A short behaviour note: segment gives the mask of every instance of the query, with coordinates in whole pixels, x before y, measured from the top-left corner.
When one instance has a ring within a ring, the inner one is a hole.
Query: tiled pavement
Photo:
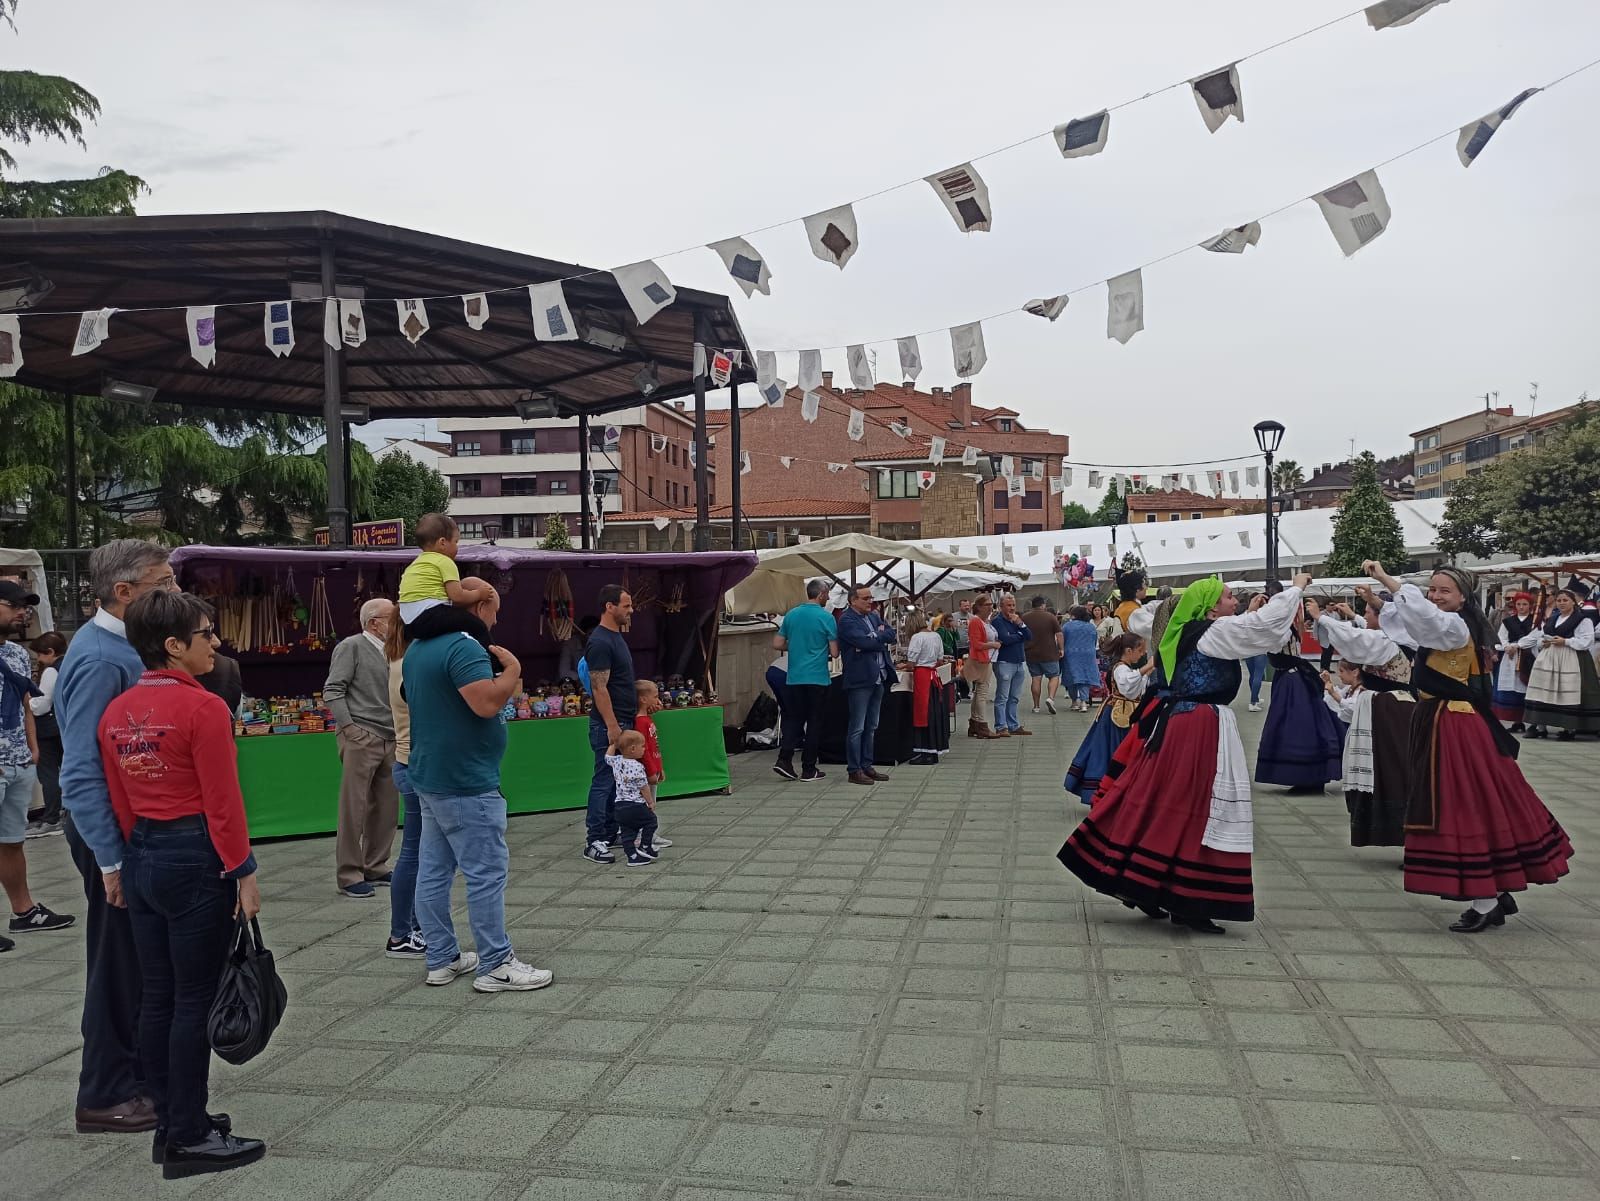
[[[329,838],[270,844],[261,851],[266,930],[291,990],[291,1012],[267,1054],[243,1068],[216,1067],[217,1104],[273,1148],[261,1165],[203,1183],[159,1183],[144,1140],[70,1133],[82,939],[37,934],[0,960],[0,1197],[167,1196],[700,1201],[917,1197],[1436,1199],[1543,1201],[1600,1197],[1600,823],[1595,744],[1529,744],[1523,764],[1580,849],[1572,877],[1525,898],[1523,916],[1480,938],[1445,932],[1458,907],[1401,892],[1397,850],[1348,848],[1342,800],[1257,791],[1259,921],[1215,938],[1174,932],[1084,891],[1052,858],[1078,808],[1066,806],[1059,780],[1086,719],[1034,717],[1039,736],[983,745],[962,739],[938,769],[901,768],[869,793],[832,771],[824,787],[780,783],[763,754],[736,760],[734,794],[665,802],[664,827],[678,844],[650,869],[597,868],[579,860],[576,814],[515,818],[509,911],[521,955],[556,972],[556,985],[538,994],[479,996],[466,985],[425,989],[417,966],[381,956],[388,906],[333,895]],[[29,846],[37,892],[69,910],[73,879],[61,840]],[[1262,720],[1239,709],[1248,744]]]

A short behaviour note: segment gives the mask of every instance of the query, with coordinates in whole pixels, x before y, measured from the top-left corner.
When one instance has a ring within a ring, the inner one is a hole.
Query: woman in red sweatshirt
[[[127,843],[121,875],[142,974],[139,1051],[158,1119],[153,1154],[168,1179],[238,1167],[262,1158],[264,1142],[234,1136],[226,1116],[206,1113],[210,1050],[206,1024],[238,913],[254,918],[261,904],[237,769],[231,718],[225,703],[195,680],[213,667],[216,640],[211,607],[190,594],[155,590],[134,601],[125,614],[127,638],[147,670],[133,686],[110,702],[99,724],[100,747],[113,808]]]

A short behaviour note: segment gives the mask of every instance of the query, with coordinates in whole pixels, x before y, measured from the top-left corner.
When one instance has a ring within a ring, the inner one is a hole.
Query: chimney
[[[972,394],[972,386],[970,382],[964,382],[953,387],[950,394],[955,418],[965,426],[970,423],[972,416],[971,408]]]
[[[935,386],[930,389],[931,396],[936,400],[943,400],[944,388],[937,386]]]
[[[677,410],[684,411],[687,403],[683,400],[676,400],[674,403]]]
[[[822,384],[824,388],[832,389],[833,384],[833,371],[822,371]]]
[[[1321,472],[1325,473],[1330,471],[1333,465],[1329,462],[1324,462],[1321,467]]]

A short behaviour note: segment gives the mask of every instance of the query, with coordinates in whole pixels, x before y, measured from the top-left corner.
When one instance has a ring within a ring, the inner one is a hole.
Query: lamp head
[[[1274,453],[1280,446],[1285,429],[1281,423],[1271,420],[1256,423],[1254,431],[1258,446],[1263,453]]]

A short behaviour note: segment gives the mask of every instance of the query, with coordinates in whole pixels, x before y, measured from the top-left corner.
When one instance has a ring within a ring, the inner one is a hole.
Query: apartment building
[[[1577,406],[1569,406],[1543,415],[1517,416],[1511,406],[1484,409],[1413,433],[1416,499],[1427,499],[1450,495],[1459,480],[1478,474],[1501,456],[1542,443],[1556,429],[1573,415]]]
[[[510,417],[441,419],[438,428],[450,439],[449,453],[439,463],[451,491],[450,509],[467,541],[495,540],[505,546],[532,547],[543,537],[548,515],[561,514],[577,542],[580,506],[580,448],[578,423],[573,419],[536,419],[524,421]],[[606,515],[666,507],[694,507],[693,418],[683,402],[624,409],[590,425],[589,463],[594,494],[589,511]],[[715,462],[711,462],[711,494],[715,497]]]

